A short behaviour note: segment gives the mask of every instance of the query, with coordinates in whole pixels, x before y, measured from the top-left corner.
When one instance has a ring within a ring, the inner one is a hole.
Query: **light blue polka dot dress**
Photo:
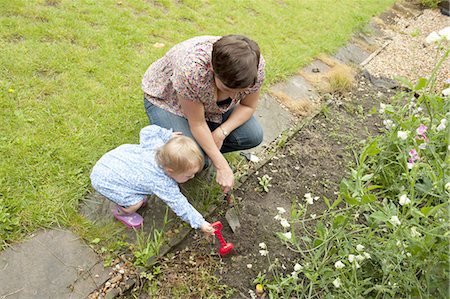
[[[103,155],[93,168],[90,176],[92,185],[94,189],[112,201],[121,206],[127,207],[135,204],[139,202],[147,195],[155,195],[165,202],[181,219],[188,223],[195,229],[199,228],[206,221],[203,217],[188,201],[186,197],[182,194],[176,181],[171,178],[160,168],[156,162],[155,157],[156,150],[168,141],[173,132],[155,125],[151,125],[142,129],[140,133],[140,144],[125,144],[118,147]]]

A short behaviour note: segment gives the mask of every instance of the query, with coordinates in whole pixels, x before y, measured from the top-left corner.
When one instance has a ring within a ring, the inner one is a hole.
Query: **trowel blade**
[[[234,234],[240,227],[240,223],[235,207],[230,207],[227,211],[225,215],[225,217],[230,227]]]

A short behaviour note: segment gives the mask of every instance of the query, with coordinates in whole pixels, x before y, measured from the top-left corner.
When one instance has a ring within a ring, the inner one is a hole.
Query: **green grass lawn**
[[[363,28],[370,18],[385,10],[394,0],[361,0],[321,1],[311,0],[257,1],[155,0],[151,1],[125,0],[120,1],[104,0],[71,1],[67,0],[8,0],[0,4],[0,93],[1,97],[0,152],[0,235],[2,248],[41,227],[47,227],[56,223],[70,226],[82,231],[88,226],[77,214],[78,204],[90,187],[89,172],[96,160],[107,151],[121,144],[138,142],[139,129],[148,124],[144,109],[140,86],[142,75],[150,64],[161,56],[174,44],[197,35],[244,34],[257,41],[267,62],[265,87],[295,72],[320,53],[332,53],[345,44],[353,32]],[[163,43],[165,47],[155,48],[154,43]]]

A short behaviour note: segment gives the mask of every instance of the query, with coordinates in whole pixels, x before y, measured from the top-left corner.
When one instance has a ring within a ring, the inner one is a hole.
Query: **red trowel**
[[[218,221],[211,224],[214,229],[215,227],[215,231],[214,232],[219,240],[221,246],[219,250],[219,252],[222,257],[228,254],[233,250],[234,246],[232,243],[226,243],[224,239],[221,232],[222,227],[222,223],[219,221]]]

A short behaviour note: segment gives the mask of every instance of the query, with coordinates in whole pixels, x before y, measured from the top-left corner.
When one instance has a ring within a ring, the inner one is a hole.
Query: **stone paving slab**
[[[310,101],[312,102],[317,100],[319,96],[312,85],[305,80],[305,78],[299,75],[294,75],[286,80],[275,85],[270,88],[270,92],[275,95],[283,97],[283,95],[294,102],[299,101]]]
[[[104,268],[102,260],[80,238],[69,231],[53,229],[39,232],[31,239],[6,250],[0,254],[0,298],[15,298],[19,299],[36,298],[85,298],[93,291],[103,284],[108,278],[109,269]]]
[[[267,94],[261,96],[255,115],[258,120],[263,128],[264,132],[264,138],[262,144],[251,151],[256,154],[261,151],[264,147],[268,145],[272,142],[284,131],[288,129],[294,125],[296,118],[292,113],[280,106],[280,105],[274,98]]]

